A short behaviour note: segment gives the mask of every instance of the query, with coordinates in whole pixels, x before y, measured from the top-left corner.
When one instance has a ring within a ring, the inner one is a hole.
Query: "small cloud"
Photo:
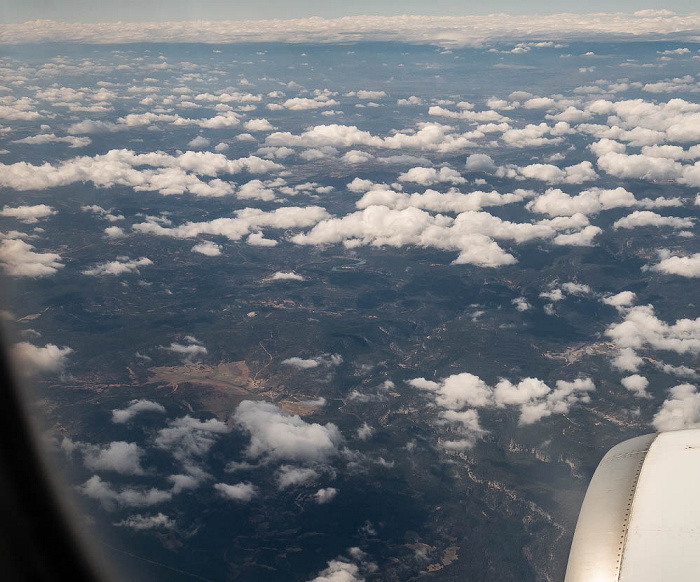
[[[317,503],[320,504],[324,504],[328,503],[334,499],[338,493],[338,489],[330,487],[328,488],[322,488],[317,491],[314,496]]]
[[[218,483],[213,486],[223,498],[241,502],[248,502],[254,498],[258,493],[257,487],[248,482],[243,482],[233,485],[222,483]]]
[[[304,277],[296,273],[292,272],[286,272],[278,271],[272,275],[271,280],[295,281],[305,281]]]
[[[217,244],[210,241],[205,241],[192,247],[191,251],[197,253],[212,257],[221,255],[221,247]]]
[[[211,143],[209,139],[205,138],[202,136],[198,136],[187,143],[188,147],[196,148],[199,149],[208,147]]]

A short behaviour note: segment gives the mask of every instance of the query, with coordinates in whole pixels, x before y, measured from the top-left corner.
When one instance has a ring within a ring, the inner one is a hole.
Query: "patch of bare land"
[[[172,387],[172,393],[185,402],[194,411],[201,410],[210,412],[224,421],[240,402],[247,399],[263,399],[271,401],[292,415],[307,416],[317,411],[319,407],[297,399],[285,391],[283,384],[273,379],[261,380],[251,376],[247,363],[243,361],[236,362],[223,362],[216,365],[208,365],[200,363],[193,363],[180,366],[166,366],[149,368],[148,384]]]
[[[148,383],[172,388],[172,393],[184,401],[192,411],[200,410],[210,412],[221,420],[225,420],[242,400],[259,398],[259,393],[265,390],[260,383],[251,378],[249,369],[245,361],[223,362],[216,365],[208,365],[200,363],[192,363],[179,366],[166,366],[149,368]]]
[[[615,343],[610,342],[598,342],[594,343],[570,347],[562,352],[544,352],[544,357],[551,359],[557,359],[564,360],[569,365],[581,360],[584,356],[591,355],[602,355],[610,353],[616,349]]]
[[[185,383],[208,386],[214,388],[247,394],[250,390],[254,389],[256,383],[251,380],[249,368],[244,360],[236,362],[223,362],[216,365],[207,365],[200,363],[194,363],[181,366],[166,366],[149,368],[149,383],[162,384],[172,386],[175,392],[180,385]]]

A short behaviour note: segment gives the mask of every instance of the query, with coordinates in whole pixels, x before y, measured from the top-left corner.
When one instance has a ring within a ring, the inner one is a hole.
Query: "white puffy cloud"
[[[36,252],[34,246],[16,238],[7,238],[0,240],[0,264],[9,275],[18,277],[39,278],[54,275],[63,265],[60,254],[48,252],[44,253]]]
[[[408,382],[413,387],[432,392],[436,394],[435,399],[439,407],[455,410],[460,410],[466,406],[483,407],[489,405],[492,390],[485,382],[475,375],[468,373],[462,373],[450,376],[438,382],[427,380],[423,378],[412,379]]]
[[[339,105],[338,101],[326,95],[319,95],[311,98],[299,97],[288,99],[281,104],[281,107],[289,110],[296,111],[310,110],[324,108]],[[268,108],[274,109],[269,104]]]
[[[315,359],[305,359],[297,357],[294,357],[285,359],[281,363],[284,365],[288,365],[300,369],[308,369],[315,368],[319,366],[319,362]]]
[[[586,215],[595,215],[602,211],[622,207],[636,207],[653,208],[658,207],[681,206],[683,202],[678,198],[636,199],[635,195],[621,187],[613,189],[604,189],[594,188],[586,190],[577,195],[572,196],[559,189],[548,189],[545,193],[538,196],[533,200],[527,203],[526,208],[533,212],[545,214],[552,216],[569,216],[579,213]]]
[[[319,473],[314,469],[302,467],[296,467],[288,465],[282,465],[277,472],[278,489],[284,489],[288,487],[302,485],[319,478]]]
[[[20,190],[40,190],[82,182],[92,182],[97,188],[107,188],[117,185],[129,186],[138,191],[156,191],[164,195],[191,193],[197,196],[210,197],[222,196],[233,193],[232,185],[215,177],[219,174],[235,174],[246,171],[255,175],[281,169],[279,164],[253,156],[232,160],[219,153],[187,151],[172,155],[161,152],[138,154],[130,150],[122,149],[91,157],[85,156],[68,159],[53,165],[48,163],[38,166],[22,162],[7,165],[0,163],[0,186]],[[202,180],[200,176],[215,178],[207,182]]]
[[[141,465],[141,460],[145,453],[145,451],[135,443],[128,443],[124,441],[117,441],[109,443],[106,447],[82,443],[78,443],[77,447],[83,455],[83,461],[86,467],[93,471],[112,471],[126,475],[142,475],[145,473]]]
[[[341,218],[332,218],[321,222],[309,231],[292,237],[292,242],[304,245],[322,245],[342,243],[349,248],[365,245],[402,247],[412,245],[460,252],[454,264],[468,263],[486,267],[493,267],[516,263],[516,259],[500,247],[494,239],[509,240],[520,243],[538,239],[549,239],[561,234],[578,232],[588,225],[588,220],[582,214],[531,223],[515,223],[503,220],[484,212],[463,212],[453,219],[443,215],[436,216],[412,207],[401,210],[394,210],[382,205],[372,205],[361,211],[349,214]]]
[[[135,273],[140,274],[139,268],[152,265],[152,261],[146,257],[142,257],[138,259],[130,259],[127,257],[118,257],[116,261],[111,261],[99,264],[89,269],[83,270],[82,274],[90,276],[119,276],[123,274]]]
[[[221,246],[217,244],[210,241],[204,241],[193,246],[191,251],[211,257],[215,256],[219,256],[221,253]]]
[[[465,166],[468,171],[481,172],[485,172],[489,173],[496,170],[496,165],[493,159],[486,154],[472,154],[467,157]]]
[[[391,149],[419,149],[435,151],[443,153],[455,151],[474,144],[471,139],[484,136],[482,132],[475,132],[464,134],[452,134],[453,127],[441,124],[421,122],[417,124],[419,129],[396,133],[384,138],[373,135],[369,132],[361,130],[356,127],[336,124],[315,126],[297,135],[287,132],[278,132],[270,134],[266,139],[266,145],[278,146],[317,148],[330,146],[335,148],[361,146],[366,146]]]
[[[562,168],[549,164],[532,164],[521,168],[517,168],[517,172],[522,176],[526,178],[540,180],[552,184],[566,183],[567,184],[580,184],[584,182],[596,180],[598,177],[590,161],[585,161],[575,165]]]
[[[114,214],[112,209],[108,210],[98,205],[84,205],[80,208],[84,212],[89,212],[101,218],[103,218],[110,222],[116,222],[124,220],[124,216],[119,214]]]
[[[530,310],[532,306],[529,303],[526,298],[521,296],[514,299],[510,302],[515,306],[516,310],[520,312],[524,312]]]
[[[248,502],[258,495],[258,489],[250,483],[246,482],[242,482],[234,485],[223,483],[216,483],[214,487],[222,497],[239,502]]]
[[[332,354],[328,357],[324,356],[318,356],[314,358],[305,359],[298,357],[287,358],[281,362],[282,364],[294,367],[298,369],[310,369],[315,368],[321,365],[326,366],[336,366],[342,364],[343,358],[338,354]]]
[[[359,567],[355,564],[338,560],[332,560],[328,562],[328,567],[319,573],[311,582],[364,582],[365,578],[360,575]]]
[[[369,425],[365,422],[358,428],[356,433],[358,439],[362,440],[366,440],[371,437],[374,433],[374,429]]]
[[[194,459],[206,455],[216,442],[219,435],[227,433],[229,429],[226,424],[213,418],[203,421],[198,420],[188,415],[168,422],[168,427],[159,430],[154,442],[157,447],[171,452],[176,459],[185,464],[186,469],[190,468]]]
[[[698,394],[696,386],[687,383],[672,387],[669,391],[669,398],[665,400],[661,408],[654,417],[652,423],[656,430],[661,431],[666,431],[700,427],[700,394]]]
[[[73,349],[69,347],[59,347],[51,343],[47,344],[43,347],[36,346],[28,342],[19,342],[12,347],[11,352],[11,361],[15,365],[18,372],[25,375],[29,375],[60,372],[64,369],[67,363],[68,356],[73,353]]]
[[[419,378],[407,382],[413,387],[428,391],[435,395],[435,402],[439,407],[458,412],[468,406],[475,408],[502,408],[508,406],[514,406],[520,409],[519,425],[531,424],[553,414],[567,414],[573,404],[589,401],[588,393],[596,388],[591,379],[577,379],[571,382],[561,380],[557,382],[554,390],[537,378],[526,378],[515,384],[506,379],[500,380],[495,387],[489,386],[477,376],[467,373],[463,373],[447,377],[437,382]],[[458,421],[474,430],[478,427],[478,416],[465,420],[458,418],[449,418],[443,415],[445,419]]]
[[[403,173],[398,178],[399,181],[408,182],[412,182],[427,186],[440,182],[448,182],[454,184],[461,184],[467,181],[456,171],[452,169],[443,167],[438,170],[434,168],[420,167],[414,167]]]
[[[661,260],[648,268],[649,270],[671,275],[676,275],[691,278],[696,278],[700,277],[700,253],[696,253],[688,256],[676,256],[667,251],[659,252]]]
[[[372,206],[384,206],[397,210],[401,210],[411,207],[436,212],[442,212],[459,213],[469,211],[477,211],[487,207],[504,205],[522,201],[526,197],[530,195],[529,191],[517,190],[511,193],[500,194],[496,191],[474,191],[467,193],[462,193],[454,189],[444,193],[429,189],[422,193],[415,193],[409,194],[389,189],[383,185],[372,185],[360,200],[356,201],[356,208],[363,209]]]
[[[169,530],[175,528],[175,522],[163,513],[159,513],[154,515],[146,516],[140,514],[132,515],[120,521],[113,524],[118,527],[125,527],[139,531],[158,529],[162,529]]]
[[[105,236],[109,238],[115,239],[124,238],[127,236],[125,231],[121,228],[116,226],[111,226],[104,229]]]
[[[356,91],[352,91],[346,94],[348,96],[355,96],[359,99],[365,100],[380,99],[386,97],[387,95],[385,91],[377,90],[360,90]]]
[[[565,297],[561,289],[555,288],[548,291],[540,292],[539,296],[549,300],[549,301],[554,302],[562,301]]]
[[[616,221],[612,226],[616,229],[620,228],[629,229],[648,226],[657,226],[659,227],[666,226],[677,229],[691,228],[694,224],[694,218],[666,217],[651,211],[634,211],[634,212]]]
[[[234,212],[235,217],[215,219],[207,222],[188,222],[180,226],[171,228],[164,226],[157,221],[149,219],[142,223],[135,224],[132,228],[140,233],[179,238],[193,238],[201,234],[218,235],[236,241],[251,233],[266,227],[280,229],[289,229],[309,227],[328,217],[326,210],[318,206],[306,207],[283,207],[267,212],[254,208],[248,208]]]
[[[210,140],[202,136],[197,136],[189,141],[187,145],[189,147],[199,149],[207,148],[211,144]]]
[[[322,488],[317,491],[314,496],[317,503],[320,504],[324,504],[328,503],[333,500],[336,496],[339,491],[335,488],[330,487],[328,488]]]
[[[621,348],[618,353],[611,362],[612,367],[618,370],[626,372],[637,372],[644,361],[641,357],[640,358],[632,348]]]
[[[143,507],[150,506],[166,502],[171,500],[173,493],[169,491],[152,488],[123,487],[119,491],[96,475],[94,475],[78,488],[78,491],[87,497],[100,501],[107,510],[113,510],[119,507]]]
[[[39,205],[12,207],[4,206],[2,210],[0,210],[0,216],[16,218],[26,224],[36,223],[41,218],[45,218],[57,214],[56,210],[49,206],[44,204]]]
[[[112,422],[116,424],[123,424],[128,422],[138,414],[142,412],[155,412],[164,413],[165,409],[161,404],[145,399],[135,399],[130,401],[128,407],[121,409],[112,409]]]
[[[623,291],[614,295],[602,298],[601,301],[606,304],[616,307],[628,307],[634,304],[637,298],[635,293],[630,291]]]
[[[397,100],[397,105],[402,106],[419,105],[423,105],[423,100],[419,97],[413,95],[406,98],[401,98]]]
[[[651,398],[651,396],[646,392],[649,382],[647,378],[637,374],[636,374],[622,378],[621,383],[625,388],[639,398]]]
[[[573,282],[566,282],[561,285],[562,290],[569,294],[574,295],[584,295],[591,294],[592,290],[589,286],[585,284],[581,284]]]
[[[611,324],[606,330],[606,335],[611,338],[619,350],[618,356],[612,361],[612,365],[618,369],[630,372],[637,372],[643,363],[642,358],[637,355],[637,351],[646,348],[675,352],[679,354],[700,354],[700,318],[694,319],[679,319],[675,323],[669,324],[657,318],[651,305],[633,306],[627,310],[622,309],[623,317],[622,322]]]
[[[244,128],[249,131],[271,131],[276,129],[267,119],[261,118],[256,119],[250,119],[244,123]]]
[[[306,422],[296,415],[290,415],[270,403],[250,401],[243,401],[238,406],[233,416],[235,424],[250,435],[250,443],[246,452],[249,457],[270,460],[317,462],[325,462],[337,453],[342,437],[337,427],[331,423],[324,425]]]
[[[293,272],[286,272],[278,271],[271,276],[271,280],[296,281],[301,281],[305,280],[303,276]]]

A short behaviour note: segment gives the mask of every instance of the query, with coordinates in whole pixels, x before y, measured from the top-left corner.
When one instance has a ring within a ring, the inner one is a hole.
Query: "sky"
[[[492,0],[488,3],[471,0],[387,0],[380,2],[373,0],[356,0],[349,2],[338,0],[269,0],[262,2],[239,2],[228,0],[122,0],[118,2],[97,2],[93,0],[66,0],[62,1],[42,0],[0,0],[0,23],[15,23],[43,19],[71,22],[162,21],[185,20],[239,20],[320,16],[329,18],[354,15],[395,15],[408,14],[443,15],[479,15],[497,13],[521,14],[582,13],[619,11],[630,12],[645,9],[668,9],[684,15],[698,10],[696,0],[675,0],[662,2],[653,0],[620,0],[612,4],[606,0],[590,0],[585,3],[569,0],[531,0],[527,2],[516,0]]]

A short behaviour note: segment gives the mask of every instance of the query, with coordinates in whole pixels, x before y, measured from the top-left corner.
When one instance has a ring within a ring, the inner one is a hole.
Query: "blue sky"
[[[245,19],[290,18],[314,16],[335,17],[350,15],[386,15],[409,14],[444,15],[488,14],[501,12],[513,14],[544,14],[566,12],[584,13],[617,11],[630,12],[643,9],[668,9],[684,14],[698,11],[697,0],[675,0],[662,2],[653,0],[622,0],[612,3],[607,0],[591,0],[584,2],[569,0],[533,0],[525,2],[516,0],[491,0],[487,2],[448,0],[355,0],[351,2],[335,0],[275,0],[238,2],[229,0],[121,0],[117,2],[102,2],[94,0],[0,0],[0,22],[8,23],[42,19],[75,22],[151,21],[204,19]]]

